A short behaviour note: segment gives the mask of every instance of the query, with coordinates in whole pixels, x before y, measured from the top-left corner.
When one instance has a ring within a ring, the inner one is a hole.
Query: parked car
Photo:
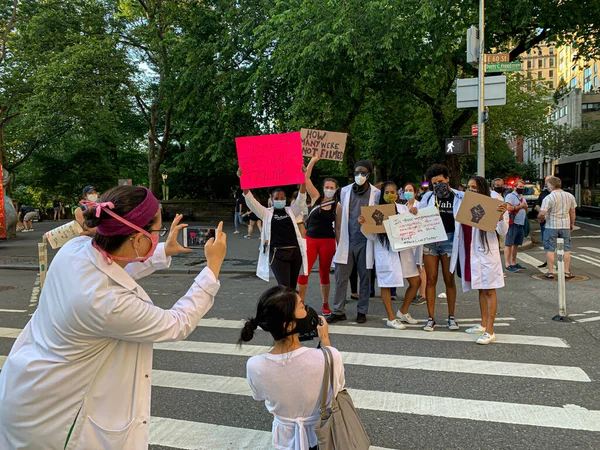
[[[540,193],[539,189],[536,185],[532,184],[526,184],[525,189],[523,195],[527,203],[529,210],[528,214],[531,219],[537,217],[537,213],[535,211],[535,206],[539,197]]]

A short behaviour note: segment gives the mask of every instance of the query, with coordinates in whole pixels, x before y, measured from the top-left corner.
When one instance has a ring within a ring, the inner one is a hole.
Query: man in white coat
[[[354,165],[354,175],[355,183],[344,187],[341,191],[340,201],[342,206],[342,214],[336,216],[336,238],[339,243],[334,257],[336,289],[332,314],[327,317],[328,324],[346,320],[345,308],[348,281],[355,264],[360,280],[359,296],[356,322],[365,323],[369,305],[370,275],[370,270],[373,266],[373,242],[368,240],[362,232],[358,219],[361,215],[361,207],[376,205],[379,201],[380,191],[368,182],[373,169],[372,163],[363,159]]]

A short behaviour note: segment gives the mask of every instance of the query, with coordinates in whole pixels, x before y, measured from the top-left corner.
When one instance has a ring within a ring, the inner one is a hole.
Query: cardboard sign
[[[241,188],[246,189],[286,185],[301,184],[305,182],[305,176],[303,170],[302,142],[299,132],[279,134],[242,137],[236,139],[236,146],[239,166],[242,170],[242,175],[240,180]]]
[[[344,155],[347,137],[347,133],[334,132],[302,128],[301,131],[303,156],[308,157],[319,156],[323,159],[338,161],[342,161]]]
[[[53,229],[45,233],[45,236],[48,242],[53,249],[56,249],[61,247],[69,241],[74,238],[79,236],[84,231],[80,224],[76,221],[72,221],[68,223],[59,227]]]
[[[407,213],[390,216],[386,228],[392,249],[396,251],[436,242],[445,241],[447,237],[439,212],[435,206],[420,209],[417,216],[411,213]]]
[[[132,186],[132,179],[118,179],[118,186]]]
[[[363,234],[371,234],[384,233],[385,229],[383,223],[388,217],[397,214],[396,204],[381,204],[383,205],[367,206],[361,206],[361,215],[365,217],[366,222],[362,226],[362,230]]]
[[[456,219],[457,222],[490,232],[494,232],[501,214],[497,209],[499,205],[504,203],[503,201],[476,193],[468,191],[465,194],[460,206]]]

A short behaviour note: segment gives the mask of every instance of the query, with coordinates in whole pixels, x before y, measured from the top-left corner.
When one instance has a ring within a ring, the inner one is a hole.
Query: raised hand
[[[170,229],[169,234],[165,243],[165,253],[167,257],[182,253],[187,253],[192,252],[192,249],[186,248],[181,245],[177,240],[178,235],[180,230],[188,226],[187,224],[180,224],[181,219],[182,221],[183,215],[181,214],[177,214],[174,219],[171,225]]]
[[[204,250],[207,261],[207,267],[211,269],[217,279],[218,278],[222,264],[226,255],[227,246],[226,241],[226,235],[223,231],[223,222],[221,221],[217,227],[215,237],[206,242]]]

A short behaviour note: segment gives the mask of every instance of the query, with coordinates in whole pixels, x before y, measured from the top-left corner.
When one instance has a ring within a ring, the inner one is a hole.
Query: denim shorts
[[[428,255],[437,256],[446,255],[451,256],[453,248],[453,244],[454,232],[450,232],[452,233],[447,233],[447,241],[441,241],[424,245],[423,250],[423,255]]]
[[[555,252],[556,248],[557,238],[564,238],[564,251],[566,252],[570,251],[571,243],[571,233],[569,229],[553,229],[545,228],[544,232],[543,239],[544,250],[550,252]]]
[[[518,246],[523,244],[524,238],[524,225],[513,224],[509,227],[505,242],[505,246],[512,246],[516,245]]]

